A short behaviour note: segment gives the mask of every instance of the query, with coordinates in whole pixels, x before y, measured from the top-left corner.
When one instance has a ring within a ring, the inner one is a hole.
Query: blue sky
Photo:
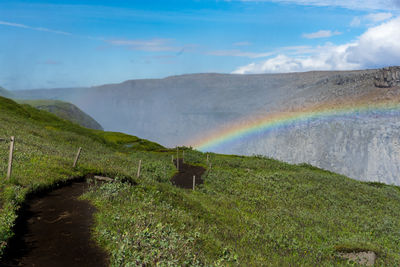
[[[231,73],[264,73],[321,70],[372,68],[400,64],[400,21],[399,16],[400,0],[347,0],[333,0],[215,1],[210,0],[126,1],[81,1],[41,0],[36,1],[0,0],[0,85],[11,90],[41,88],[88,86],[121,82],[128,79],[157,78],[188,73],[208,72]]]

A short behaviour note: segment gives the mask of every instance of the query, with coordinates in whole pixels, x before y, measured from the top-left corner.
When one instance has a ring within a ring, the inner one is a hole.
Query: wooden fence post
[[[174,162],[174,155],[171,155],[171,162],[174,163],[173,160]]]
[[[209,154],[207,154],[207,164],[209,161]]]
[[[14,136],[11,136],[10,148],[9,157],[8,168],[7,175],[7,179],[10,179],[11,178],[12,170],[13,158],[14,144],[15,140]]]
[[[182,154],[182,163],[184,163],[184,161],[185,151],[183,149]]]
[[[179,149],[177,146],[177,155],[176,159],[177,163],[177,169],[179,172]]]
[[[79,159],[82,148],[80,146],[79,148],[75,158],[73,165],[73,168],[75,168]]]
[[[195,190],[195,176],[193,176],[193,190]]]
[[[138,169],[137,174],[137,178],[139,178],[140,177],[141,167],[142,160],[139,160]]]

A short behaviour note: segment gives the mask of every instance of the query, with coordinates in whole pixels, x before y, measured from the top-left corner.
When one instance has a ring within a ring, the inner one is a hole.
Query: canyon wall
[[[351,71],[322,71],[299,73],[247,75],[213,74],[197,74],[168,77],[164,79],[132,80],[117,84],[112,84],[88,88],[76,88],[45,90],[35,90],[15,92],[22,98],[41,98],[65,100],[76,105],[95,119],[107,130],[125,132],[158,142],[165,146],[186,145],[190,146],[195,139],[227,125],[271,112],[289,111],[327,103],[340,106],[343,101],[366,101],[371,104],[383,101],[393,101],[400,104],[400,67],[391,67],[386,69]],[[322,120],[310,121],[307,127],[300,125],[274,133],[262,133],[251,140],[244,139],[220,148],[212,148],[215,152],[253,155],[259,154],[294,163],[306,162],[319,167],[346,175],[356,179],[400,184],[399,134],[400,130],[400,117],[395,113],[388,116],[376,114],[326,121]]]

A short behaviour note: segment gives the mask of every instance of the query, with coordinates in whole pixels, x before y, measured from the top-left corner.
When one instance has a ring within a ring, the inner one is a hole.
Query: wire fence
[[[0,177],[4,177],[11,178],[13,166],[13,161],[17,160],[22,158],[19,157],[15,158],[15,140],[14,136],[6,138],[0,136]],[[17,139],[18,145],[28,145],[36,151],[40,151],[43,145],[34,143],[29,140]],[[72,152],[75,159],[74,162],[71,155],[71,164],[73,168],[76,168],[79,158],[80,150],[83,148],[79,148],[78,155],[74,154],[77,152]],[[55,149],[53,152],[57,152]],[[23,157],[27,157],[24,154]],[[72,164],[73,161],[73,166]]]

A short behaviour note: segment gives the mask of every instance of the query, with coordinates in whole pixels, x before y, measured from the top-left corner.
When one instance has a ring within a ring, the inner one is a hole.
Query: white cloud
[[[366,19],[372,22],[379,22],[387,20],[393,17],[392,13],[385,12],[387,13],[382,12],[380,13],[376,13],[370,14],[365,16]]]
[[[284,53],[280,53],[274,57],[261,62],[254,62],[236,69],[233,73],[245,74],[246,73],[262,73],[285,72],[291,72],[315,70],[345,70],[367,68],[379,67],[391,65],[398,65],[400,61],[400,16],[378,26],[372,27],[359,37],[353,42],[341,45],[335,45],[328,43],[326,45],[315,47],[311,54],[288,55]]]
[[[269,73],[292,72],[297,72],[315,70],[335,70],[333,69],[348,70],[358,68],[359,64],[348,62],[344,52],[350,45],[338,46],[334,46],[330,44],[329,44],[315,48],[316,53],[310,56],[288,56],[284,54],[280,54],[263,62],[255,62],[237,69],[233,73],[237,74],[256,73]]]
[[[247,46],[251,45],[251,43],[246,41],[242,42],[237,42],[232,45],[234,46]]]
[[[337,31],[325,30],[321,30],[313,33],[306,33],[301,36],[304,38],[310,39],[323,38],[333,37],[332,36],[343,34],[341,32]]]
[[[207,53],[208,55],[219,56],[232,56],[239,57],[258,58],[267,57],[272,55],[275,53],[271,52],[263,53],[247,52],[238,50],[218,50],[216,51],[212,51]]]
[[[236,50],[221,50],[211,51],[206,53],[207,55],[220,56],[232,56],[237,57],[258,58],[262,58],[272,56],[284,52],[290,55],[295,55],[313,52],[313,50],[311,46],[289,46],[285,47],[282,47],[273,51],[267,52],[261,52],[259,53],[246,51]]]
[[[0,21],[0,25],[2,25],[14,27],[25,28],[30,28],[27,26],[22,24],[12,23],[13,22]]]
[[[155,52],[168,51],[180,51],[182,48],[175,47],[169,44],[173,41],[170,39],[153,39],[151,40],[108,40],[107,42],[112,45],[119,46],[126,46],[130,49],[134,50],[147,51]]]
[[[400,7],[400,0],[240,0],[243,2],[269,2],[286,3],[290,3],[302,5],[317,6],[329,6],[338,7],[355,10],[398,10]]]
[[[400,17],[399,17],[371,28],[361,35],[354,46],[348,48],[346,52],[348,55],[348,60],[352,62],[358,62],[364,66],[369,67],[387,65],[399,65],[400,61]]]
[[[362,23],[366,23],[369,26],[374,25],[374,24],[389,20],[390,19],[393,17],[393,14],[389,12],[382,12],[378,13],[373,13],[360,17],[354,17],[350,24],[351,27],[357,27],[361,25]]]
[[[354,17],[350,24],[351,27],[357,27],[361,25],[361,18],[359,17]]]
[[[0,25],[8,26],[13,27],[28,29],[37,31],[48,32],[57,34],[68,35],[72,35],[72,34],[67,32],[55,30],[50,29],[41,27],[34,27],[22,24],[15,23],[3,21],[0,21]]]

